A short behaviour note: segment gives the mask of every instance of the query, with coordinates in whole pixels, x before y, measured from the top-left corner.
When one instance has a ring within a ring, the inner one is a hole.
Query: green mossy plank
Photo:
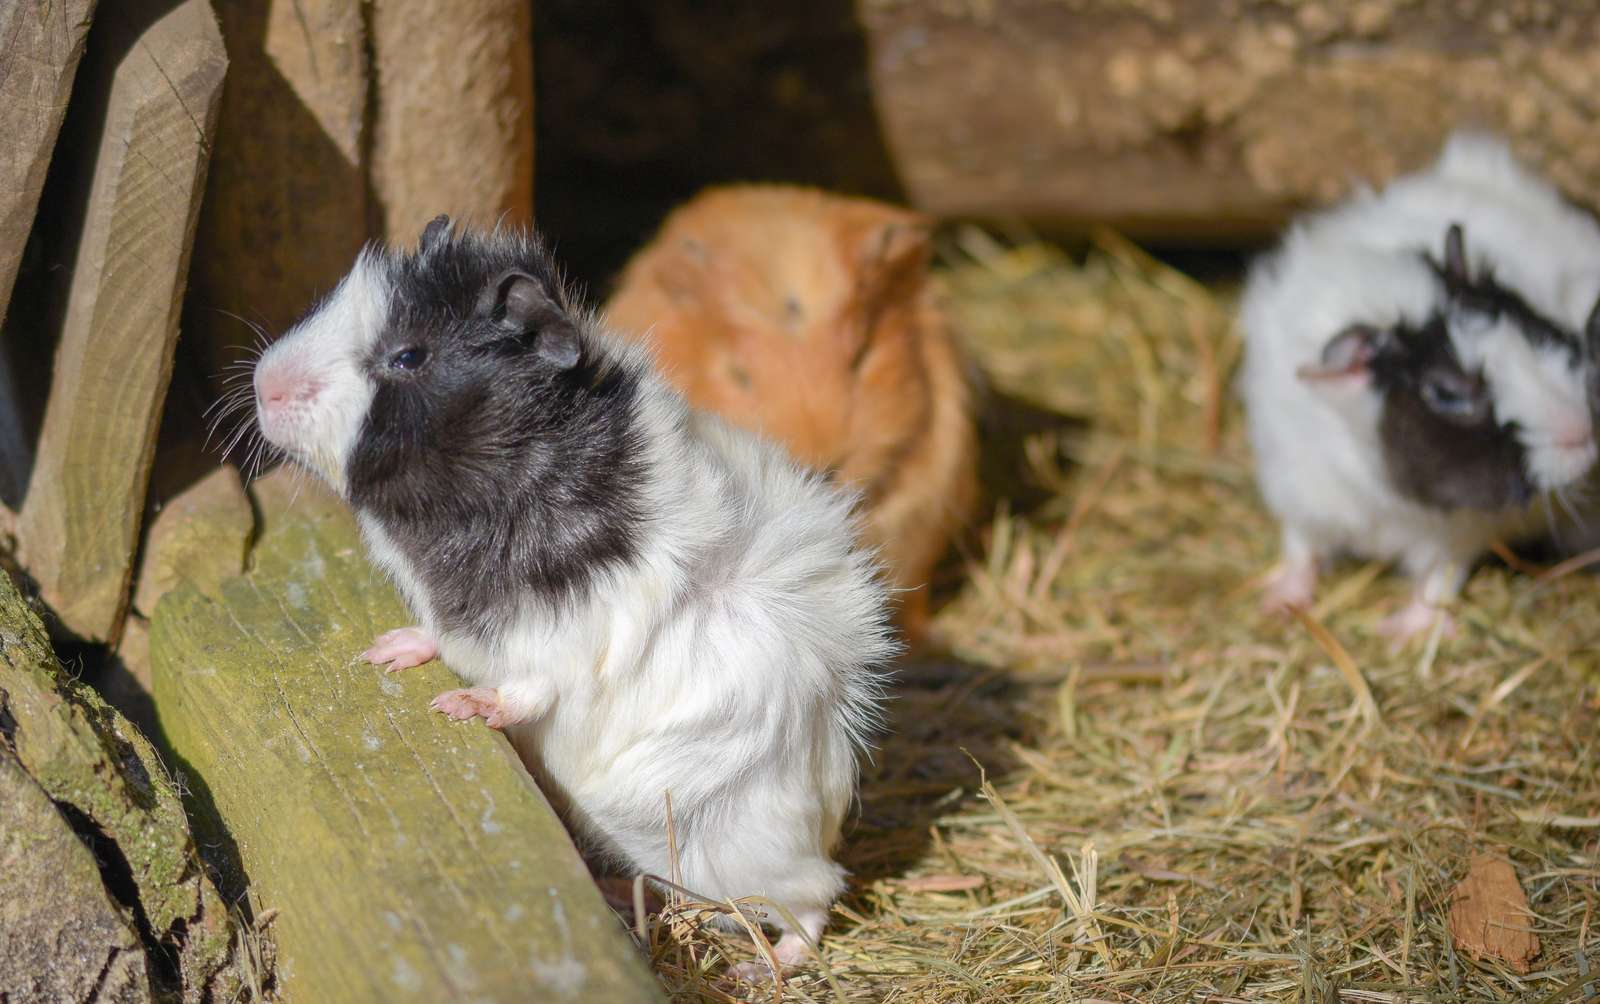
[[[0,718],[10,718],[9,741],[18,761],[55,804],[71,807],[112,842],[125,860],[152,936],[178,955],[186,995],[194,999],[234,978],[228,970],[232,932],[225,907],[202,871],[179,794],[147,738],[89,688],[69,678],[58,663],[41,624],[6,575],[0,575]]]
[[[392,588],[364,561],[353,522],[339,506],[309,487],[295,495],[278,476],[257,487],[264,525],[249,574],[222,582],[220,601],[186,584],[161,599],[152,626],[151,653],[157,712],[203,814],[216,817],[260,908],[276,908],[277,985],[288,999],[315,1001],[654,1001],[660,994],[643,960],[602,900],[565,831],[503,737],[476,723],[452,723],[427,709],[431,696],[460,683],[437,663],[389,676],[356,658],[377,632],[409,622]]]

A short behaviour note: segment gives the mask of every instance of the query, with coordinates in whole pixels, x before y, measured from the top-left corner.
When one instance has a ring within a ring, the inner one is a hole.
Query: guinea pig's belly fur
[[[879,715],[882,667],[894,655],[884,591],[868,556],[855,548],[850,496],[795,468],[777,451],[703,416],[695,416],[686,454],[660,466],[662,511],[642,560],[606,576],[587,597],[556,612],[531,606],[489,649],[471,638],[440,634],[441,655],[449,666],[477,685],[502,686],[519,678],[541,677],[553,687],[553,702],[542,716],[506,731],[582,842],[619,862],[661,877],[677,874],[693,892],[712,897],[765,896],[793,910],[825,908],[843,887],[843,870],[829,858],[856,788],[859,755]],[[677,862],[669,858],[668,798]]]

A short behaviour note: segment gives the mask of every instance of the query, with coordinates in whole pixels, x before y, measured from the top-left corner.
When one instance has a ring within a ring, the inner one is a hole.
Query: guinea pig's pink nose
[[[267,407],[280,407],[291,402],[308,400],[314,396],[317,390],[316,383],[303,374],[288,368],[275,368],[258,371],[256,377],[256,390],[261,403]]]

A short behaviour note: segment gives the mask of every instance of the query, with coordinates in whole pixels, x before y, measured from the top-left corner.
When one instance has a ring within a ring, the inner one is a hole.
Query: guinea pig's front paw
[[[1447,610],[1430,605],[1420,599],[1413,598],[1405,607],[1385,618],[1378,627],[1378,632],[1389,640],[1390,652],[1398,652],[1413,641],[1427,636],[1437,628],[1443,638],[1454,638],[1459,630],[1453,617]]]
[[[444,692],[435,697],[430,704],[431,709],[441,712],[454,721],[465,721],[477,717],[482,717],[490,728],[500,729],[515,722],[516,718],[510,715],[502,703],[498,691],[492,688],[479,687]]]
[[[1314,597],[1317,575],[1317,567],[1314,561],[1286,561],[1271,572],[1264,585],[1261,598],[1261,609],[1268,614],[1287,614],[1296,609],[1309,609]]]
[[[386,665],[387,672],[419,666],[438,657],[437,641],[419,627],[408,627],[389,631],[379,636],[360,658],[375,665]]]

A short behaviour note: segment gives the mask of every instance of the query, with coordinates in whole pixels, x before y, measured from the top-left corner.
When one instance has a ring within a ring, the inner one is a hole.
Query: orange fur
[[[876,202],[792,187],[751,185],[709,189],[670,215],[655,240],[629,262],[605,311],[614,327],[649,338],[667,376],[695,404],[785,443],[800,460],[835,475],[864,492],[868,541],[878,547],[900,596],[900,624],[914,646],[925,639],[928,616],[927,582],[953,535],[970,520],[977,498],[976,441],[966,367],[926,279],[931,251],[928,222],[917,214]]]

